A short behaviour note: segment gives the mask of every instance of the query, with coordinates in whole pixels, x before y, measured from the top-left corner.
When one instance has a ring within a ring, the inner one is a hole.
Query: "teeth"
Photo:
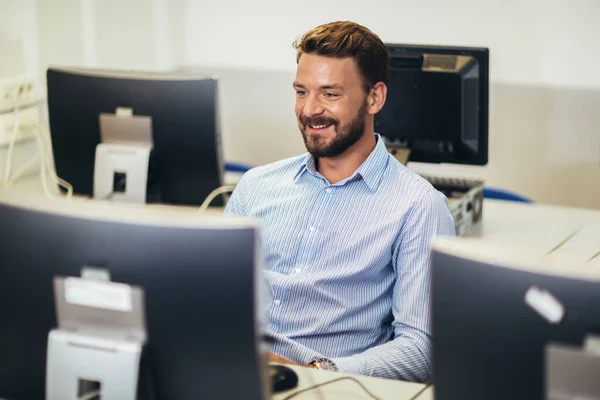
[[[316,126],[310,126],[314,129],[322,129],[327,127],[329,125],[320,125]]]

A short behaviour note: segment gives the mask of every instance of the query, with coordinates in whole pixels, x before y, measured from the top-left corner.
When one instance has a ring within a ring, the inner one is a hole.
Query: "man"
[[[454,224],[447,205],[447,199],[426,181],[406,168],[388,153],[382,139],[374,131],[374,116],[385,104],[389,71],[389,56],[386,46],[368,29],[352,22],[335,22],[312,29],[294,44],[297,51],[297,72],[293,86],[296,92],[296,116],[308,153],[253,169],[243,176],[226,207],[226,213],[256,217],[262,222],[266,259],[266,278],[271,289],[268,334],[273,337],[271,361],[298,364],[329,370],[422,382],[431,378],[430,302],[430,276],[429,259],[431,240],[436,235],[454,235]]]

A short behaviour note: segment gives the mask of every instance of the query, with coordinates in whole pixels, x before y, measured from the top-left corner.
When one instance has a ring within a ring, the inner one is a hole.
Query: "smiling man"
[[[293,84],[296,94],[296,116],[308,153],[250,170],[243,176],[226,207],[226,213],[256,217],[262,222],[266,261],[265,273],[271,292],[268,333],[273,338],[271,360],[283,363],[295,363],[321,369],[422,382],[431,378],[430,299],[430,250],[432,238],[437,235],[454,235],[454,225],[445,197],[423,179],[406,168],[388,153],[382,140],[374,131],[374,116],[385,104],[389,71],[389,53],[381,40],[367,28],[351,22],[335,22],[314,28],[294,43],[297,53],[297,73]]]

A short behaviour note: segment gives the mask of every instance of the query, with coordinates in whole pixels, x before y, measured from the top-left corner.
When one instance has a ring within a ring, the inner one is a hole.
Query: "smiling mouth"
[[[324,124],[320,125],[307,125],[307,127],[314,131],[321,131],[326,129],[332,126],[332,124]]]

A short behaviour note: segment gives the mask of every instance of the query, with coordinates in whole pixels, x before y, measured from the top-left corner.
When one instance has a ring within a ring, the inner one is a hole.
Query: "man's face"
[[[296,92],[296,103],[295,110],[299,127],[304,139],[307,150],[315,157],[336,157],[344,152],[361,138],[365,130],[367,114],[367,95],[364,91],[362,78],[355,61],[351,58],[337,58],[308,54],[302,54],[298,62],[296,78],[294,82],[294,88]]]

